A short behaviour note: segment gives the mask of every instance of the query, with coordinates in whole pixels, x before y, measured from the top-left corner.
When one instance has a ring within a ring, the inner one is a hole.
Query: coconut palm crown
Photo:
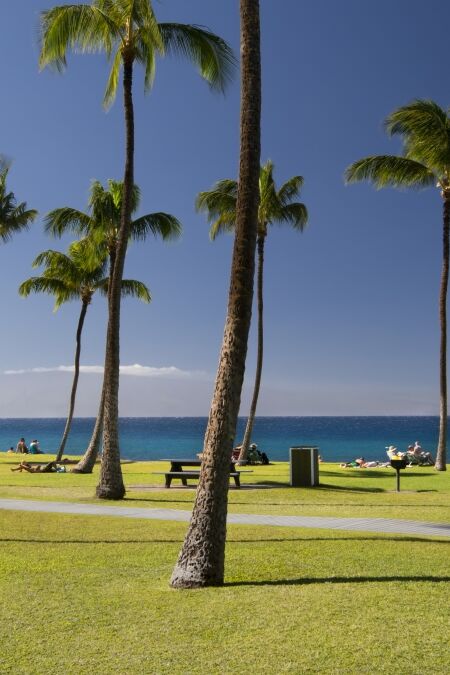
[[[68,231],[83,236],[92,241],[93,249],[96,253],[104,256],[109,255],[113,260],[118,242],[123,195],[123,181],[108,179],[106,188],[97,180],[92,182],[90,192],[88,213],[69,207],[65,207],[54,209],[45,216],[44,223],[46,231],[56,237],[60,237]],[[160,236],[163,240],[168,241],[178,238],[181,233],[181,224],[176,217],[164,212],[156,212],[141,216],[130,222],[129,239],[136,241],[144,241],[151,233],[155,236]],[[139,209],[141,194],[138,186],[134,185],[132,193],[132,214]]]
[[[22,230],[26,230],[35,219],[37,215],[37,211],[33,209],[27,209],[27,205],[25,202],[17,203],[14,193],[7,190],[6,184],[9,168],[2,160],[0,163],[0,240],[4,243],[8,242],[14,234]]]
[[[304,181],[301,176],[294,176],[287,181],[277,190],[273,176],[274,168],[273,162],[269,160],[260,168],[259,181],[260,198],[258,211],[257,234],[258,267],[257,276],[258,333],[257,364],[253,395],[240,454],[239,461],[245,461],[248,454],[259,395],[263,357],[263,288],[264,244],[268,231],[268,226],[277,223],[290,225],[294,230],[303,231],[308,219],[307,207],[302,203],[291,201],[299,195]],[[212,190],[200,193],[196,201],[196,209],[206,213],[208,219],[211,223],[210,237],[213,241],[220,233],[234,231],[236,219],[236,209],[238,185],[237,181],[226,179],[217,182]]]
[[[70,399],[69,411],[64,430],[57,454],[56,461],[60,460],[63,454],[70,431],[73,416],[80,369],[81,338],[87,310],[96,290],[107,297],[110,280],[105,275],[107,265],[105,256],[94,258],[86,253],[86,247],[92,248],[90,242],[84,240],[71,244],[67,255],[61,252],[53,250],[47,250],[39,254],[33,262],[33,267],[45,266],[42,275],[34,276],[23,282],[19,288],[19,294],[27,298],[32,293],[46,293],[55,296],[55,312],[63,304],[72,300],[81,300],[81,307],[76,336],[76,347],[74,367],[74,375]],[[146,303],[150,302],[151,298],[148,288],[141,282],[134,280],[122,280],[122,295],[136,297]]]
[[[443,198],[443,262],[441,278],[440,299],[441,342],[440,355],[440,422],[439,437],[436,460],[436,470],[446,470],[447,420],[447,386],[446,363],[447,337],[447,318],[446,309],[449,266],[450,185],[450,124],[449,109],[445,110],[433,101],[418,99],[396,110],[387,117],[385,127],[388,134],[400,136],[403,144],[403,153],[399,155],[390,155],[368,156],[352,164],[346,171],[346,182],[351,183],[364,180],[372,182],[377,188],[389,186],[400,188],[422,188],[435,185]]]
[[[185,57],[194,62],[203,78],[207,80],[211,87],[223,91],[233,72],[235,61],[232,51],[224,40],[208,30],[195,25],[172,23],[157,23],[150,0],[93,0],[92,4],[76,4],[57,6],[42,13],[42,28],[40,68],[51,65],[61,72],[67,65],[66,56],[68,50],[83,53],[105,52],[112,64],[104,96],[104,106],[108,106],[115,100],[122,64],[136,62],[143,66],[145,74],[144,81],[145,91],[151,89],[155,74],[156,58],[169,54]]]
[[[269,159],[260,169],[259,183],[260,199],[258,214],[258,236],[267,236],[267,229],[269,225],[277,224],[288,224],[296,230],[303,231],[308,219],[307,209],[304,204],[291,201],[299,195],[303,184],[303,176],[294,176],[287,181],[277,190],[273,175],[275,165]],[[226,179],[217,182],[212,190],[199,193],[196,202],[197,210],[205,212],[209,221],[211,220],[210,237],[213,241],[221,233],[234,231],[236,218],[236,208],[238,184],[236,180]]]

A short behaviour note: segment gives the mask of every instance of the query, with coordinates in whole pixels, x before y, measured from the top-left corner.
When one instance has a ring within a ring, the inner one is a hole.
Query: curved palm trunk
[[[100,403],[93,431],[88,447],[81,461],[70,471],[74,473],[92,473],[96,461],[100,450],[100,446],[102,438],[104,417],[104,401],[105,397],[104,376],[103,378]],[[115,260],[115,249],[111,249],[109,253],[109,276],[108,299],[109,300],[111,280],[114,268]]]
[[[447,422],[448,409],[447,404],[447,295],[449,271],[449,235],[450,213],[450,193],[444,190],[443,221],[443,260],[441,280],[439,310],[440,314],[441,339],[440,344],[440,420],[439,437],[435,468],[440,471],[446,471]]]
[[[238,463],[245,462],[247,459],[253,428],[260,388],[263,359],[263,279],[264,253],[265,235],[259,235],[257,243],[258,257],[257,286],[258,316],[258,336],[257,359],[255,381],[253,395],[250,409]]]
[[[79,376],[80,357],[81,349],[81,337],[84,321],[89,303],[88,301],[82,301],[82,306],[78,323],[76,338],[75,368],[70,400],[69,412],[61,441],[56,457],[56,462],[60,461],[63,455],[67,439],[69,435],[74,412],[77,387]]]
[[[109,290],[109,316],[106,345],[104,379],[104,407],[103,450],[99,484],[96,490],[97,497],[107,499],[122,499],[126,493],[121,470],[118,425],[118,404],[120,353],[120,321],[121,285],[128,240],[132,207],[132,194],[134,179],[134,118],[132,94],[133,62],[124,57],[124,69],[123,80],[126,133],[126,155],[123,190],[123,200],[115,263]]]
[[[93,433],[86,451],[83,457],[77,465],[71,469],[71,472],[76,473],[92,473],[96,461],[99,453],[102,436],[104,415],[104,386],[102,385],[101,401],[100,402],[98,413],[94,427]]]
[[[242,83],[241,96],[241,146],[235,241],[233,253],[227,317],[215,387],[204,443],[204,457],[193,511],[188,531],[171,579],[171,586],[179,588],[223,585],[229,474],[229,468],[239,409],[252,307],[254,266],[259,190],[261,88],[260,55],[259,0],[240,0],[241,24]]]

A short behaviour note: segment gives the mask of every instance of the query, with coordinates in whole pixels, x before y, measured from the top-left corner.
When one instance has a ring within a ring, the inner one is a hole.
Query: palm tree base
[[[125,495],[125,485],[120,485],[112,486],[98,485],[96,489],[96,496],[101,499],[116,500],[124,499],[123,498]]]
[[[434,467],[436,471],[446,471],[446,465],[435,464],[435,467]]]
[[[75,467],[71,469],[71,473],[80,474],[92,474],[93,471],[91,467],[91,469],[84,469]]]
[[[224,582],[222,577],[221,579],[205,577],[194,572],[186,569],[177,565],[174,570],[171,578],[170,585],[172,588],[181,589],[191,589],[222,586]]]

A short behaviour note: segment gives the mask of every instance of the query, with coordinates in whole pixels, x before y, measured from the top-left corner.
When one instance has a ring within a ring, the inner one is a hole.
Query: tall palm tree
[[[259,0],[240,0],[241,32],[241,100],[239,189],[237,197],[235,237],[232,263],[227,317],[215,386],[203,448],[204,457],[192,515],[187,534],[171,578],[171,586],[179,588],[223,585],[229,474],[229,468],[239,409],[251,317],[259,193],[261,94],[261,76]]]
[[[299,195],[303,182],[302,176],[295,176],[287,181],[277,190],[273,176],[274,166],[270,160],[260,168],[259,183],[260,199],[258,213],[257,240],[258,261],[257,270],[257,295],[258,317],[257,344],[257,363],[253,394],[240,454],[239,462],[246,461],[251,439],[259,394],[261,380],[263,357],[263,288],[264,248],[269,226],[275,223],[291,225],[296,231],[303,231],[308,219],[307,209],[304,204],[291,201]],[[199,193],[196,202],[197,210],[206,212],[208,220],[212,222],[210,230],[210,237],[213,241],[220,233],[234,231],[236,219],[236,206],[238,187],[237,181],[226,179],[217,182],[211,190]]]
[[[33,209],[27,209],[26,202],[17,203],[16,198],[13,192],[8,192],[6,184],[9,168],[6,162],[3,159],[0,163],[0,240],[4,243],[8,242],[14,234],[22,230],[26,230],[35,219],[38,212]]]
[[[50,250],[45,251],[38,255],[33,263],[33,267],[39,267],[43,265],[45,269],[41,275],[32,277],[22,283],[19,289],[19,294],[27,298],[31,293],[44,292],[55,296],[55,312],[63,303],[76,299],[81,299],[81,309],[76,332],[76,347],[74,365],[74,376],[72,385],[68,415],[63,434],[57,453],[56,462],[62,458],[70,431],[73,418],[80,369],[81,337],[86,314],[94,293],[98,290],[107,296],[109,280],[105,275],[105,261],[98,260],[94,265],[86,264],[85,248],[82,242],[72,244],[67,255],[58,251]],[[122,294],[135,296],[146,302],[150,302],[150,295],[146,286],[141,282],[130,280],[123,280]]]
[[[91,186],[88,213],[69,207],[58,208],[50,212],[45,219],[45,230],[57,238],[70,231],[86,237],[86,242],[92,242],[91,250],[95,256],[101,255],[109,259],[108,277],[112,277],[116,255],[123,194],[123,182],[109,179],[107,189],[98,181],[94,181]],[[132,221],[130,227],[130,239],[141,242],[150,234],[169,240],[179,237],[181,233],[181,224],[173,215],[162,212],[144,215]],[[98,455],[103,428],[104,412],[104,386],[102,391],[98,413],[91,438],[84,456],[72,471],[76,473],[91,473]],[[132,197],[132,214],[138,209],[140,202],[140,190],[135,184]]]
[[[231,50],[224,41],[209,31],[196,26],[171,23],[157,23],[150,0],[92,0],[91,4],[66,5],[55,7],[42,14],[42,45],[40,59],[41,67],[52,64],[61,70],[65,67],[68,48],[83,52],[104,51],[112,63],[104,99],[106,105],[111,104],[116,94],[121,67],[123,70],[123,83],[126,142],[122,212],[109,300],[109,315],[105,354],[104,399],[105,413],[103,437],[103,455],[97,497],[109,499],[122,499],[125,493],[120,463],[118,420],[120,301],[121,285],[130,227],[134,178],[134,117],[132,89],[134,63],[142,64],[145,72],[145,89],[150,89],[154,78],[156,57],[171,52],[188,58],[198,66],[201,74],[213,88],[223,90],[231,72],[233,57]]]
[[[350,183],[363,180],[370,180],[378,189],[387,186],[421,188],[435,185],[440,192],[443,203],[443,260],[441,278],[439,306],[441,335],[440,340],[440,414],[439,437],[435,468],[441,471],[446,471],[447,421],[447,296],[449,269],[450,182],[450,124],[449,109],[445,110],[433,101],[418,99],[407,105],[399,108],[388,116],[385,123],[388,135],[400,135],[403,143],[403,156],[393,155],[369,156],[354,163],[346,170],[346,180]]]

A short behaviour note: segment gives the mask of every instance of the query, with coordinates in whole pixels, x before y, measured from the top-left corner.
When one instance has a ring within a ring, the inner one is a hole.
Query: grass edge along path
[[[309,528],[317,529],[342,530],[426,536],[450,537],[450,523],[433,523],[375,518],[338,518],[258,515],[250,514],[228,514],[228,523],[246,525]],[[77,515],[106,516],[158,520],[189,522],[191,515],[190,511],[184,511],[173,509],[156,509],[137,507],[131,507],[81,504],[51,501],[45,502],[32,500],[0,499],[0,509],[9,510],[55,513]]]

